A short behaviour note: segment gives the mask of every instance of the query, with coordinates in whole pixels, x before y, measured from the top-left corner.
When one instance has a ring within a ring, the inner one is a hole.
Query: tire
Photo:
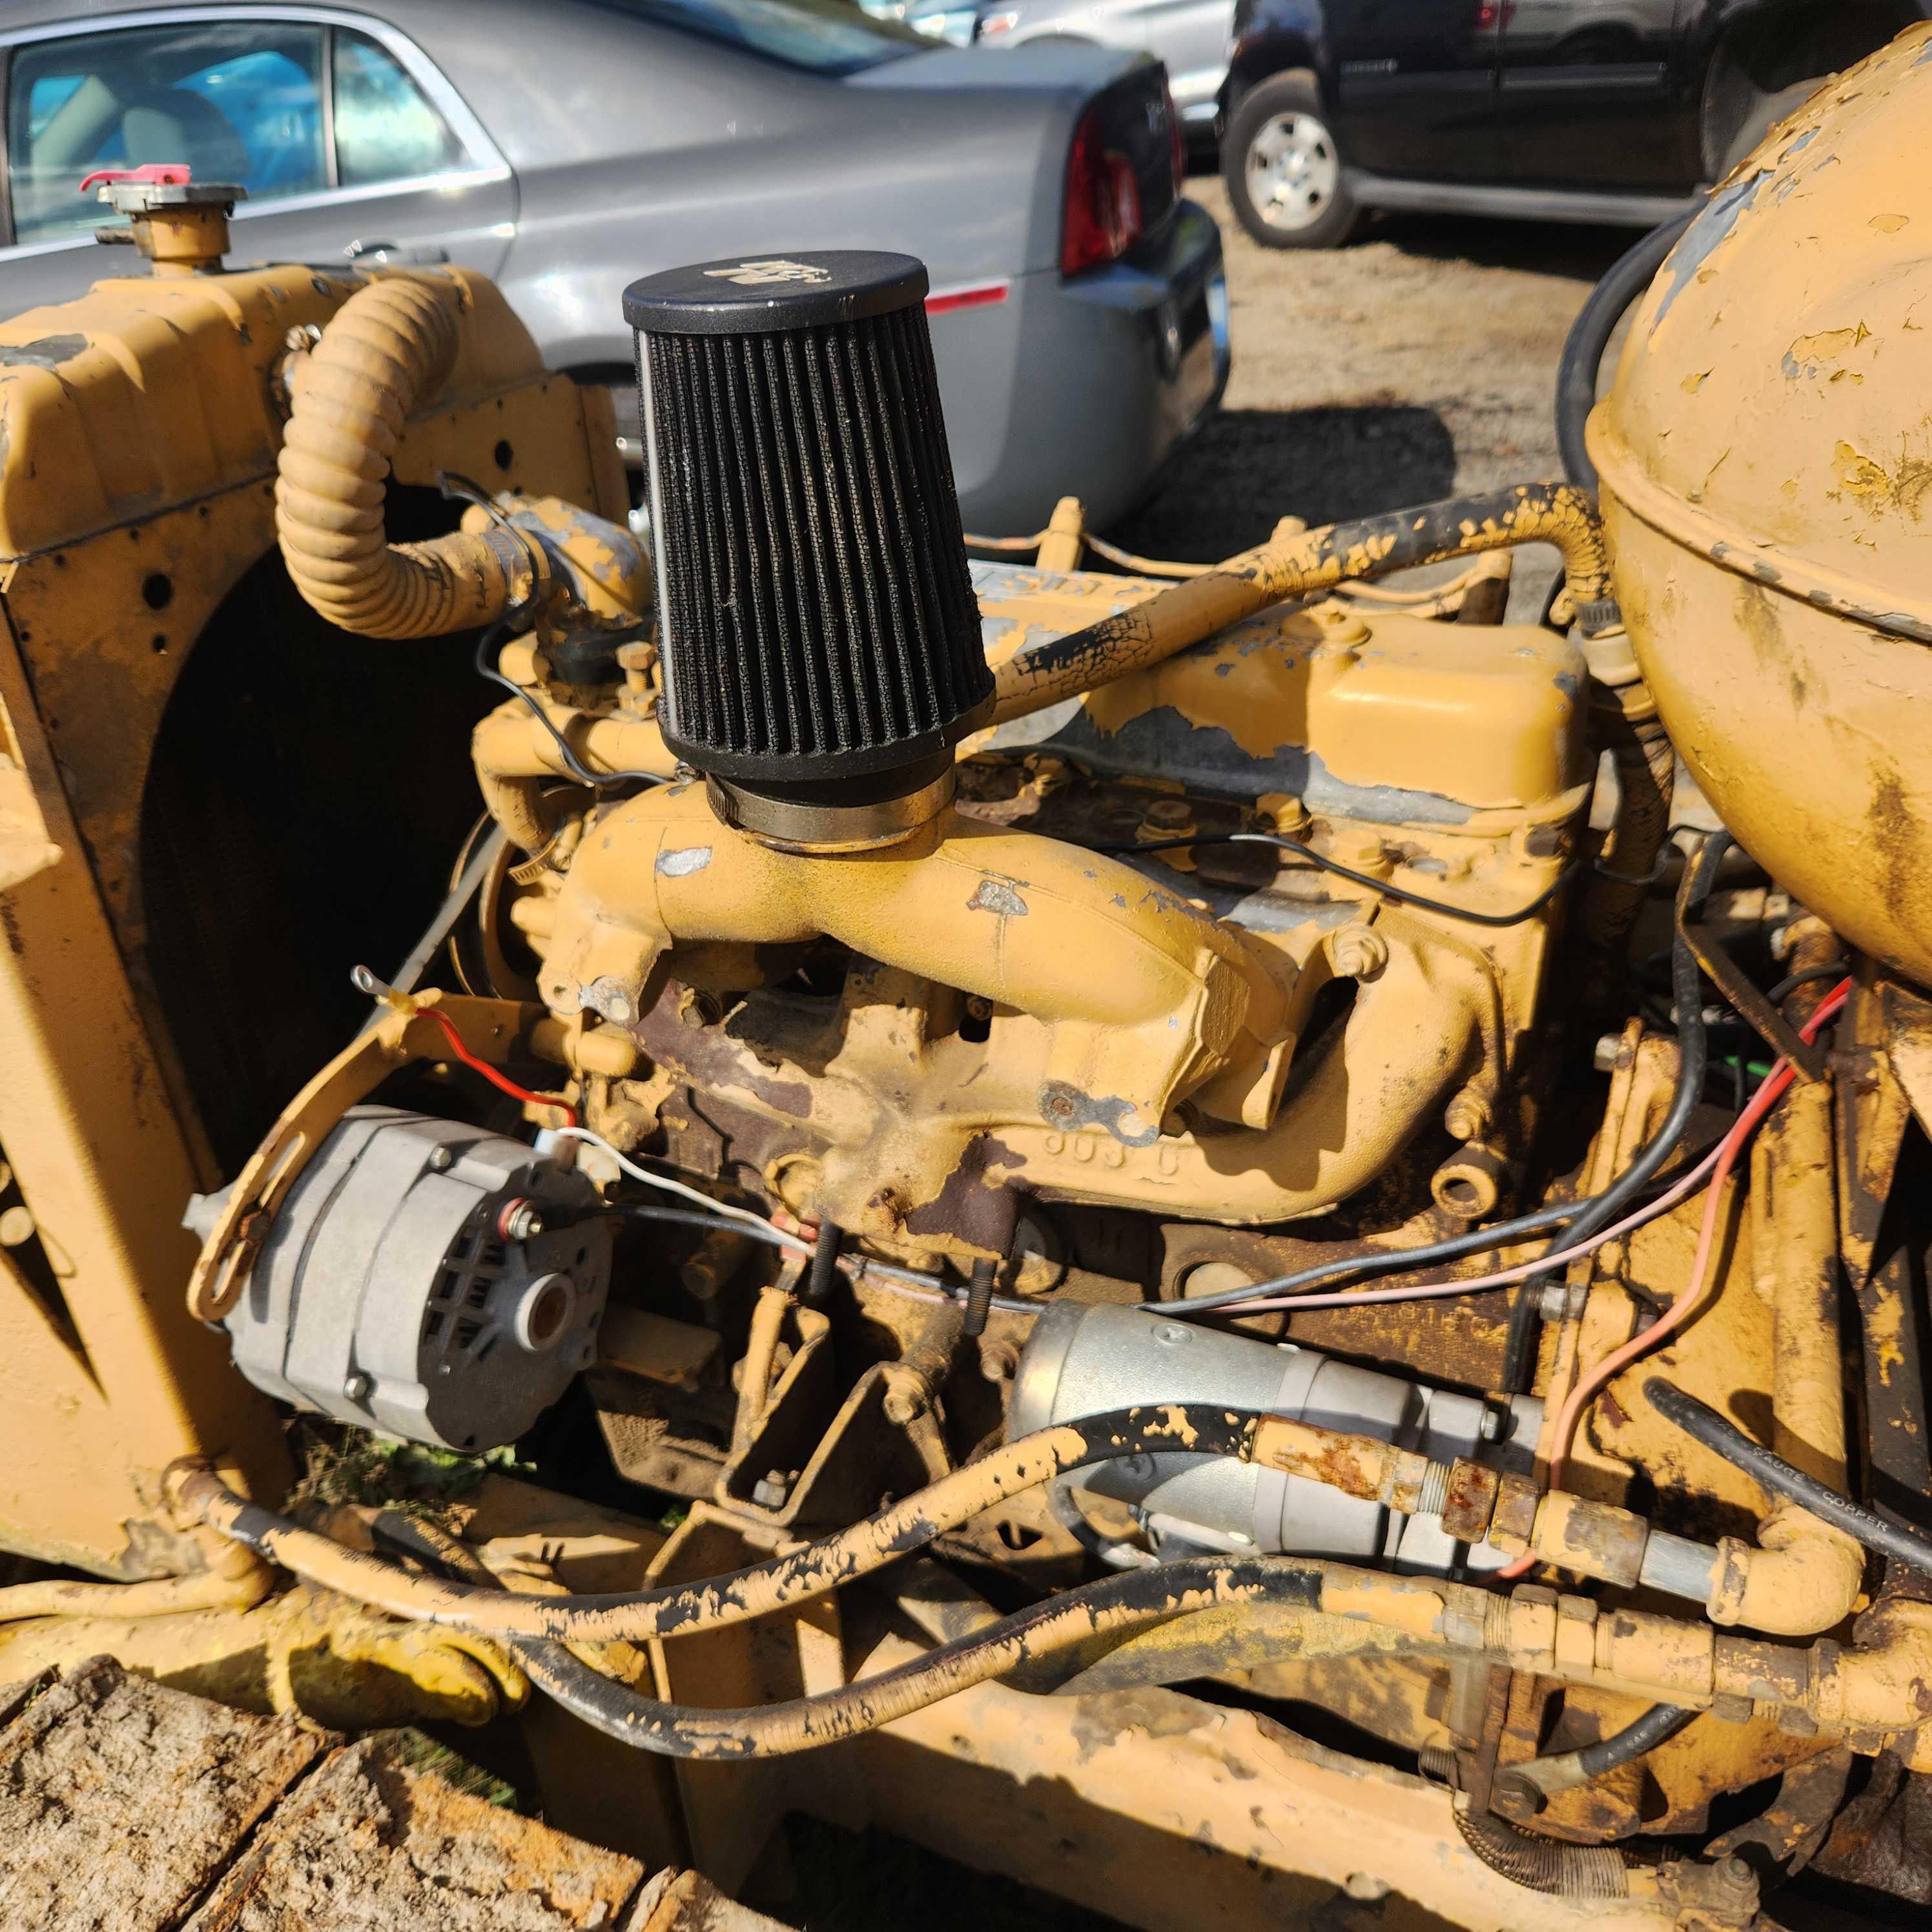
[[[1791,115],[1834,77],[1828,74],[1802,80],[1758,101],[1731,140],[1718,171],[1718,179],[1724,179],[1759,146],[1774,124]]]
[[[1347,240],[1357,225],[1359,212],[1348,189],[1341,154],[1313,75],[1302,70],[1274,76],[1243,96],[1228,124],[1221,148],[1222,170],[1232,206],[1243,228],[1258,244],[1274,248],[1321,248],[1337,247]]]

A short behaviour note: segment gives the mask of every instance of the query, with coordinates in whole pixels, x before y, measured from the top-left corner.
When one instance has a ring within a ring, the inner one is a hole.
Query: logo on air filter
[[[742,262],[731,267],[712,268],[704,272],[708,278],[726,279],[739,286],[752,286],[784,283],[820,283],[831,279],[832,271],[825,268],[779,258]]]

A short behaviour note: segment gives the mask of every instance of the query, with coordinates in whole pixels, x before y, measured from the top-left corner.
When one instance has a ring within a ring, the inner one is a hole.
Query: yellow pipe
[[[0,1588],[0,1623],[56,1617],[118,1619],[144,1619],[192,1612],[250,1610],[265,1600],[275,1586],[269,1566],[244,1546],[204,1530],[196,1530],[193,1538],[207,1554],[208,1567],[190,1573],[139,1582],[118,1584],[60,1580],[30,1582]]]
[[[1286,1070],[1286,965],[1120,862],[1030,833],[946,814],[908,842],[878,850],[830,856],[778,851],[722,825],[695,785],[670,785],[630,800],[600,818],[581,843],[560,892],[540,984],[545,1004],[566,1014],[590,1007],[618,1025],[634,1022],[649,1004],[645,988],[662,956],[676,942],[801,943],[827,936],[870,958],[1025,1012],[1054,1027],[1044,1116],[1070,1128],[1099,1121],[1130,1144],[1150,1142],[1174,1102],[1215,1082],[1217,1111],[1258,1124],[1271,1116]]]
[[[1772,1445],[1777,1454],[1834,1490],[1844,1488],[1846,1465],[1846,1423],[1840,1346],[1838,1243],[1831,1090],[1825,1082],[1797,1082],[1764,1130],[1765,1154],[1754,1175],[1762,1198],[1754,1201],[1754,1238],[1772,1293],[1773,1323]],[[1724,1538],[1707,1609],[1714,1620],[1783,1634],[1814,1634],[1836,1628],[1855,1608],[1864,1577],[1865,1554],[1856,1540],[1782,1498],[1774,1502],[1761,1523],[1757,1546]]]

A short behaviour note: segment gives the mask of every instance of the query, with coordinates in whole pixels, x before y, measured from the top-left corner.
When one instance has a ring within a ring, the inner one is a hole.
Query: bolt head
[[[430,1172],[439,1173],[447,1172],[455,1163],[454,1150],[446,1145],[440,1144],[430,1149],[426,1163]]]
[[[373,1389],[373,1378],[367,1373],[358,1371],[350,1374],[344,1381],[343,1392],[346,1398],[352,1402],[360,1402],[365,1400]]]
[[[1386,940],[1370,926],[1352,922],[1335,931],[1329,943],[1330,958],[1336,971],[1344,977],[1371,979],[1385,966],[1389,953]]]

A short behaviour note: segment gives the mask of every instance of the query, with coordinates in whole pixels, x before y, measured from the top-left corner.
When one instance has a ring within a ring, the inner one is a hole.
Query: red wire
[[[579,1124],[575,1107],[559,1097],[540,1094],[518,1084],[467,1049],[450,1017],[432,1005],[418,1006],[417,1013],[433,1020],[445,1035],[454,1058],[504,1094],[527,1104],[560,1110],[566,1117],[566,1124],[574,1126]]]
[[[1702,1300],[1716,1237],[1724,1185],[1750,1138],[1792,1082],[1796,1075],[1788,1060],[1780,1058],[1722,1141],[1709,1182],[1698,1240],[1685,1285],[1658,1322],[1596,1363],[1574,1388],[1559,1413],[1553,1433],[1546,1490],[1560,1488],[1571,1444],[1584,1410],[1615,1376],[1684,1324]],[[1842,1009],[1850,995],[1852,982],[1842,980],[1823,1000],[1801,1030],[1808,1042]],[[1494,1574],[1510,1580],[1524,1574],[1538,1559],[1528,1551]]]

